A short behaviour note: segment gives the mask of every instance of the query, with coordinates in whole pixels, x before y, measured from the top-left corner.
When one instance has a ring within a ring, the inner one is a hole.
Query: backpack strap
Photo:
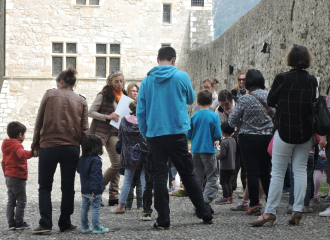
[[[258,97],[254,94],[250,92],[249,93],[249,94],[256,98],[263,106],[267,111],[267,113],[271,118],[272,120],[273,116],[273,113],[271,109]]]

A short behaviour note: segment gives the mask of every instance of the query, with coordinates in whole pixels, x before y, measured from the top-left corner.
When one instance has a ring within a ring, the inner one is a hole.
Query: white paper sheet
[[[134,100],[125,95],[122,95],[115,111],[115,113],[119,115],[119,120],[120,121],[116,122],[113,120],[110,121],[110,125],[111,125],[119,129],[119,126],[122,118],[130,114],[129,104]]]

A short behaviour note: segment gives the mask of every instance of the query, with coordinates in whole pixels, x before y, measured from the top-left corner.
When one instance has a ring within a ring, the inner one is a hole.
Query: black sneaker
[[[169,230],[170,229],[169,225],[168,227],[165,227],[159,226],[157,222],[155,223],[154,223],[153,227],[154,229],[165,230]]]
[[[213,222],[213,216],[211,215],[209,215],[203,218],[203,222],[206,224],[212,224]]]
[[[31,226],[25,222],[23,222],[23,224],[16,226],[15,229],[18,230],[30,229]]]
[[[109,206],[114,206],[118,204],[118,199],[113,199],[115,200],[109,200]]]

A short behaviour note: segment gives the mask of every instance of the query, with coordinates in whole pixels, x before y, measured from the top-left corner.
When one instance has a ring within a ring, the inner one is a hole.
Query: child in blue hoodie
[[[99,156],[103,154],[103,151],[101,138],[95,135],[87,135],[82,144],[82,155],[79,159],[77,168],[77,172],[80,173],[82,200],[81,218],[82,226],[82,232],[85,233],[91,232],[96,233],[104,233],[109,232],[109,229],[101,226],[100,225],[99,217],[100,213],[99,211],[101,199],[101,195],[103,191],[102,163],[102,162]],[[89,227],[88,216],[88,212],[91,205],[92,211],[92,219],[93,229]]]
[[[208,90],[201,90],[197,96],[197,103],[201,108],[201,110],[197,112],[191,117],[190,124],[190,129],[187,133],[187,139],[191,139],[191,149],[193,160],[195,174],[200,187],[203,191],[204,174],[207,179],[203,194],[205,204],[210,205],[210,204],[216,196],[219,187],[217,165],[217,161],[215,155],[215,147],[216,141],[222,138],[219,116],[209,109],[212,102],[212,93]],[[211,214],[213,211],[211,208]]]

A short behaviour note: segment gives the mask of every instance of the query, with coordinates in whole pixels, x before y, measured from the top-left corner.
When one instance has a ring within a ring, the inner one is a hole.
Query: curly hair
[[[108,77],[106,81],[107,85],[104,86],[101,92],[107,101],[112,103],[114,101],[115,97],[113,93],[113,87],[112,82],[113,78],[120,76],[124,77],[123,78],[123,90],[122,88],[123,94],[127,96],[127,93],[125,89],[124,90],[125,83],[124,76],[122,72],[118,71],[118,72],[111,73]]]

